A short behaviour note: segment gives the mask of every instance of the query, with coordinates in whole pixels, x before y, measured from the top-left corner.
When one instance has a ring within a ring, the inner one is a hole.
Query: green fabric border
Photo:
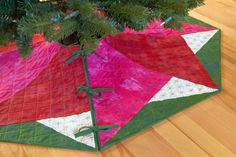
[[[78,142],[64,135],[59,133],[52,129],[41,124],[37,122],[31,122],[29,123],[22,123],[5,126],[0,127],[0,141],[3,142],[12,142],[16,143],[25,144],[35,145],[51,147],[56,148],[66,148],[78,150],[78,149],[83,150],[90,151],[94,151],[95,149],[91,147],[84,144]]]
[[[11,142],[25,144],[37,145],[58,148],[66,148],[70,149],[92,151],[96,151],[96,149],[75,141],[64,135],[59,133],[52,129],[41,124],[36,122],[30,123],[24,123],[16,124],[5,126],[0,126],[0,142]],[[119,131],[117,135],[113,138],[103,147],[101,147],[101,150],[105,149],[116,143],[117,143],[163,120],[174,114],[187,108],[215,94],[220,93],[218,92],[193,96],[189,97],[169,100],[158,102],[153,102],[144,107],[144,109],[127,125]],[[220,65],[220,53],[218,56],[211,58],[212,56],[203,52],[210,51],[215,53],[215,51],[220,52],[220,33],[219,31],[216,36],[205,46],[199,51],[203,51],[197,55],[198,58],[209,73],[209,74],[217,85],[221,88]],[[190,17],[186,17],[184,22],[188,22],[205,26],[212,26],[203,22],[202,22]],[[210,58],[211,65],[208,60],[206,58]],[[175,106],[175,108],[172,107]]]
[[[207,27],[212,27],[217,29],[217,28],[205,22],[199,20],[195,18],[188,16],[186,16],[182,22],[185,22],[199,25]]]
[[[220,54],[221,50],[220,44],[221,40],[221,34],[220,29],[214,36],[214,37],[209,40],[209,42],[200,49],[196,56],[198,56],[197,57],[205,68],[212,79],[216,84],[219,88],[221,90],[221,53]],[[219,53],[216,53],[217,52]]]
[[[84,144],[78,142],[64,135],[57,132],[52,129],[41,124],[37,122],[32,122],[28,123],[22,123],[5,126],[0,127],[0,141],[3,142],[12,142],[16,143],[25,144],[35,145],[51,147],[56,148],[66,148],[78,150],[78,149],[83,150],[90,151],[94,151],[95,149]]]
[[[221,86],[221,69],[220,64],[221,60],[220,35],[220,29],[209,42],[201,49],[197,55],[197,57],[208,72],[212,79],[219,87],[219,91],[212,93],[203,94],[180,98],[154,102],[148,104],[123,128],[110,140],[100,149],[103,150],[137,133],[146,129],[159,122],[160,122],[173,115],[194,105],[199,102],[203,101],[203,100],[220,92],[222,87]],[[197,24],[204,26],[208,26],[213,27],[210,25],[205,23],[191,17],[186,17],[185,22]]]

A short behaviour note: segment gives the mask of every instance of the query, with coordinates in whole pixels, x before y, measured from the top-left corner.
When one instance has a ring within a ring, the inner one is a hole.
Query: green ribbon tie
[[[74,50],[73,55],[70,59],[66,61],[66,64],[70,64],[71,63],[75,60],[80,56],[85,56],[89,54],[93,53],[93,50],[88,49],[86,50],[75,51]]]
[[[80,86],[78,87],[78,91],[83,92],[81,91],[87,92],[88,99],[90,107],[92,119],[92,125],[94,126],[88,127],[84,127],[80,129],[78,133],[75,134],[75,137],[78,137],[86,135],[91,133],[94,132],[95,142],[95,147],[98,151],[100,149],[100,145],[98,131],[105,132],[111,131],[109,130],[113,128],[117,128],[120,127],[116,125],[112,126],[97,126],[96,121],[96,115],[94,109],[93,101],[92,98],[93,96],[97,97],[101,97],[100,94],[102,92],[110,92],[113,90],[110,88],[93,88],[95,89],[90,88],[89,74],[88,69],[87,59],[87,55],[93,53],[94,51],[95,50],[87,49],[86,50],[82,50],[73,52],[73,56],[68,60],[67,59],[66,64],[69,64],[75,60],[80,56],[82,57],[83,68],[85,76],[86,82],[86,86]]]
[[[79,15],[79,11],[74,11],[68,15],[64,17],[64,20],[67,20],[78,16]]]
[[[159,25],[162,26],[167,24],[171,22],[174,18],[172,17],[168,17],[164,22]]]
[[[120,126],[116,125],[110,125],[108,126],[87,126],[80,128],[78,133],[75,134],[76,139],[78,137],[79,137],[87,135],[94,132],[108,132],[112,129],[118,128]]]
[[[98,97],[98,94],[96,93],[107,92],[111,92],[114,90],[110,88],[93,88],[93,89],[86,86],[79,86],[78,89],[78,91],[83,92],[83,91],[86,92],[91,95],[94,96]]]
[[[173,20],[173,17],[171,17],[167,18],[164,22],[166,24],[167,24]]]

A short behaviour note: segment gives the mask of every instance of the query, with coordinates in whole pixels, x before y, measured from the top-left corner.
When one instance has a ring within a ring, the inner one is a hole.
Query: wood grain
[[[207,100],[164,121],[143,132],[120,143],[102,152],[89,152],[75,151],[60,149],[54,149],[42,147],[4,143],[0,143],[0,157],[82,157],[164,157],[236,157],[236,0],[206,0],[205,5],[198,8],[190,12],[191,16],[211,24],[221,29],[222,29],[222,73],[223,89],[222,93]]]

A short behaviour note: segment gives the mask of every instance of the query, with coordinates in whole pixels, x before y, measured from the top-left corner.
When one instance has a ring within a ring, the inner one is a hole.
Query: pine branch
[[[150,20],[159,19],[164,20],[170,16],[174,19],[166,27],[177,29],[182,27],[180,21],[187,15],[189,10],[203,4],[203,0],[122,0],[49,0],[45,2],[41,2],[38,0],[0,0],[0,44],[5,44],[9,41],[17,38],[17,42],[22,56],[26,56],[29,54],[31,47],[31,37],[36,33],[43,33],[48,41],[54,41],[58,42],[69,37],[71,35],[77,35],[77,38],[80,42],[82,48],[96,48],[99,39],[106,36],[123,30],[126,26],[138,30],[144,29]]]
[[[32,36],[30,35],[19,35],[17,38],[17,43],[20,54],[23,58],[26,58],[30,56],[32,49],[31,44]]]
[[[48,41],[57,41],[62,40],[66,38],[72,34],[77,30],[77,24],[76,20],[70,20],[68,21],[64,21],[58,24],[53,24],[55,25],[50,24],[48,28],[44,32],[46,37]]]

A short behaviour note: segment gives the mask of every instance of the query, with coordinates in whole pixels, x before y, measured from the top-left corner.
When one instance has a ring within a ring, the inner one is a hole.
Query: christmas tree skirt
[[[40,36],[35,36],[32,56],[28,59],[20,58],[15,44],[11,43],[6,47],[0,47],[0,54],[0,141],[82,150],[102,150],[135,134],[146,128],[215,94],[220,92],[221,88],[220,63],[220,31],[215,28],[197,20],[187,17],[182,29],[178,31],[159,27],[160,22],[154,22],[141,32],[137,32],[128,29],[117,35],[108,37],[100,41],[100,46],[94,53],[88,54],[79,51],[79,47],[64,47],[54,42],[48,43]]]

